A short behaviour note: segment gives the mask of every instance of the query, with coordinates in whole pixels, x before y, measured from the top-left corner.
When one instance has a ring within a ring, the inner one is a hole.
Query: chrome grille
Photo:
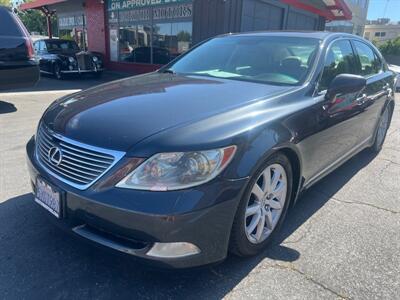
[[[115,164],[124,154],[123,152],[108,150],[83,144],[54,133],[49,130],[42,124],[38,130],[36,140],[36,151],[37,159],[47,171],[59,179],[79,189],[86,189],[97,180]],[[51,161],[49,153],[54,146],[61,152],[61,158],[58,164]]]
[[[79,68],[81,69],[79,70],[92,70],[94,66],[93,65],[92,58],[90,55],[86,54],[82,53],[84,54],[77,54],[76,56]]]

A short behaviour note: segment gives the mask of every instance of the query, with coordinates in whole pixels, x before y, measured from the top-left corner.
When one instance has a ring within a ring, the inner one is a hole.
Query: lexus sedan
[[[378,50],[370,43],[356,36],[339,33],[313,32],[259,32],[255,33],[224,35],[205,41],[156,72],[104,84],[57,100],[45,112],[38,125],[37,133],[27,144],[28,165],[36,202],[48,211],[52,220],[84,239],[164,267],[179,268],[191,267],[223,261],[229,251],[240,256],[252,256],[262,251],[276,234],[283,223],[289,207],[296,202],[302,192],[366,147],[377,153],[382,147],[394,107],[394,73],[390,71]]]

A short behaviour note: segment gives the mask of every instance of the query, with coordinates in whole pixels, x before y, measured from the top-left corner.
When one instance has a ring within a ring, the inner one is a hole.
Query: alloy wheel
[[[248,240],[254,244],[258,244],[264,241],[273,231],[279,220],[285,205],[287,190],[287,175],[285,170],[281,164],[272,164],[265,169],[260,175],[253,186],[247,203],[245,214],[245,232]]]
[[[377,133],[377,138],[376,136],[377,141],[377,145],[381,146],[381,145],[383,142],[388,128],[389,122],[389,110],[390,109],[386,108],[380,120],[380,121]]]

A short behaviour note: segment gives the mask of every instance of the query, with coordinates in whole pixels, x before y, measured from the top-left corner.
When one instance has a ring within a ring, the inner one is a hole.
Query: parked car
[[[394,108],[394,77],[378,50],[370,43],[354,35],[322,32],[259,32],[219,36],[204,42],[156,72],[109,83],[59,99],[48,108],[39,122],[37,133],[27,144],[28,166],[35,195],[35,201],[55,216],[54,221],[82,237],[100,244],[165,267],[183,268],[218,262],[227,256],[228,250],[240,256],[255,255],[264,249],[281,227],[290,205],[295,203],[301,193],[366,147],[375,152],[381,150]],[[302,56],[308,53],[306,59],[294,56],[300,45]],[[361,65],[360,56],[369,57]]]
[[[388,66],[390,70],[394,72],[396,75],[396,79],[395,88],[396,92],[400,92],[400,66],[396,65],[390,65]]]
[[[12,13],[10,9],[0,6],[0,90],[31,87],[35,85],[39,79],[39,69],[35,59],[31,40],[25,27],[15,14]]]
[[[99,53],[90,52],[81,50],[75,41],[59,39],[44,39],[42,40],[38,40],[34,42],[34,47],[40,67],[40,71],[43,73],[52,74],[58,79],[62,79],[65,74],[77,74],[90,73],[98,77],[102,76],[103,68],[103,62],[102,55]]]

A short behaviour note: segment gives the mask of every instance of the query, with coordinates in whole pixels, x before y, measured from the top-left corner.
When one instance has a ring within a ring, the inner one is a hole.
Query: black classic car
[[[102,55],[94,52],[82,51],[75,41],[56,39],[44,39],[42,40],[38,40],[34,42],[34,47],[40,67],[40,71],[43,73],[52,74],[58,79],[62,79],[65,74],[76,74],[91,73],[97,77],[100,77],[103,71],[103,64]]]

